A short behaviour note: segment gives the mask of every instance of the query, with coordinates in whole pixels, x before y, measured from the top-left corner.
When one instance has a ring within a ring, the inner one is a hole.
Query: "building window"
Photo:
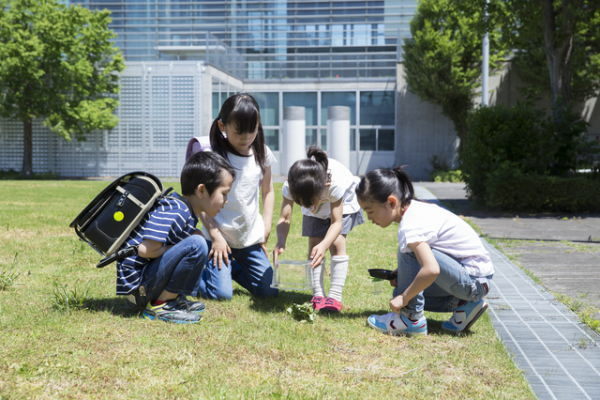
[[[377,137],[377,151],[394,151],[394,137],[395,137],[393,129],[379,129]]]
[[[307,129],[309,126],[313,126],[317,125],[317,92],[288,92],[283,94],[283,107],[294,106],[301,106],[305,107],[305,118]]]
[[[376,151],[376,142],[377,144],[376,136],[377,134],[376,129],[360,129],[360,150],[365,151]]]
[[[265,143],[269,148],[270,150],[275,151],[279,151],[279,130],[277,129],[271,129],[263,128],[264,135],[265,139]]]
[[[350,124],[355,126],[356,122],[356,92],[324,92],[320,95],[322,96],[321,103],[321,124],[326,126],[328,115],[328,108],[331,106],[346,106],[350,108]]]
[[[258,103],[260,108],[261,121],[265,136],[265,141],[267,145],[272,151],[279,151],[279,94],[276,92],[254,92],[256,93],[251,93]]]
[[[360,125],[388,125],[393,126],[395,123],[395,119],[394,114],[395,110],[394,91],[364,91],[360,93]]]
[[[367,128],[359,130],[360,151],[394,151],[394,129],[390,128],[372,128],[366,129]]]

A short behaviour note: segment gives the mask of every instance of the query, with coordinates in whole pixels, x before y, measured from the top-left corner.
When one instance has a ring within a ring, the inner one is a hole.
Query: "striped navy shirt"
[[[198,220],[179,194],[173,193],[167,197],[160,199],[154,207],[144,218],[131,234],[122,247],[134,246],[138,245],[145,239],[153,240],[168,245],[173,245],[192,235],[197,229]],[[117,278],[116,291],[118,295],[125,295],[140,287],[143,268],[152,260],[135,255],[118,262],[117,267]]]

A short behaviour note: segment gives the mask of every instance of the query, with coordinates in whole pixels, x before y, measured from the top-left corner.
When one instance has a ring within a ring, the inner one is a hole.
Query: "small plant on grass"
[[[68,288],[64,285],[55,284],[53,292],[53,309],[60,311],[69,312],[69,311],[85,309],[85,303],[88,298],[89,289],[85,289],[81,290],[76,287]]]
[[[285,310],[296,320],[302,322],[307,322],[312,323],[315,321],[316,315],[311,303],[305,303],[303,304],[293,304]]]
[[[0,270],[0,291],[5,291],[11,288],[20,274],[18,272],[14,272],[10,271]]]

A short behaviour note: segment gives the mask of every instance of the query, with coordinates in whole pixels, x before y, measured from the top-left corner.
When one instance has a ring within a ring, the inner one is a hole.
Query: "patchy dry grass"
[[[516,369],[496,336],[487,316],[475,325],[472,334],[457,338],[443,333],[439,327],[448,314],[429,314],[430,336],[409,339],[381,335],[365,326],[365,318],[372,313],[386,312],[389,291],[376,290],[366,271],[370,267],[391,268],[395,263],[396,239],[395,226],[384,230],[368,223],[357,228],[349,237],[350,272],[345,291],[345,311],[339,316],[318,316],[314,324],[298,323],[285,311],[291,304],[307,302],[309,293],[284,292],[275,300],[254,299],[244,290],[238,287],[231,302],[208,301],[204,321],[196,326],[181,326],[141,320],[125,300],[114,295],[115,274],[113,265],[98,270],[94,266],[99,257],[70,231],[67,224],[107,182],[59,181],[3,181],[0,185],[0,268],[19,274],[11,288],[0,293],[0,399],[182,399],[376,399],[397,398],[420,399],[523,399],[534,398],[520,371]],[[296,208],[286,258],[303,258],[307,241],[299,236],[301,215]],[[82,304],[67,311],[54,308],[56,287]]]

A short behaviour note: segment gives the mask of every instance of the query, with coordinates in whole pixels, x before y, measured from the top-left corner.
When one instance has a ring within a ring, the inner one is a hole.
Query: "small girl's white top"
[[[262,243],[264,239],[264,223],[259,207],[259,198],[261,183],[263,176],[262,170],[256,161],[253,154],[245,157],[228,153],[227,158],[235,170],[236,176],[224,207],[214,218],[223,236],[231,248],[245,248],[258,243]],[[270,167],[276,160],[271,150],[265,145],[265,166]],[[203,226],[202,230],[205,237],[209,237],[207,231]]]
[[[437,205],[416,200],[412,200],[399,225],[398,233],[399,251],[406,253],[412,251],[407,244],[418,242],[427,242],[431,248],[449,255],[460,262],[471,276],[484,277],[494,273],[494,268],[489,255],[478,235],[464,220],[451,212]]]
[[[322,219],[327,219],[331,218],[331,212],[330,203],[335,202],[343,198],[343,215],[357,213],[360,209],[355,190],[356,186],[360,182],[360,178],[355,176],[341,163],[333,158],[328,158],[328,171],[331,181],[329,186],[321,198],[320,204],[316,207],[314,212],[307,208],[302,206],[301,210],[303,215],[310,216]],[[289,200],[293,200],[290,194],[288,181],[286,180],[282,189],[282,195]]]

